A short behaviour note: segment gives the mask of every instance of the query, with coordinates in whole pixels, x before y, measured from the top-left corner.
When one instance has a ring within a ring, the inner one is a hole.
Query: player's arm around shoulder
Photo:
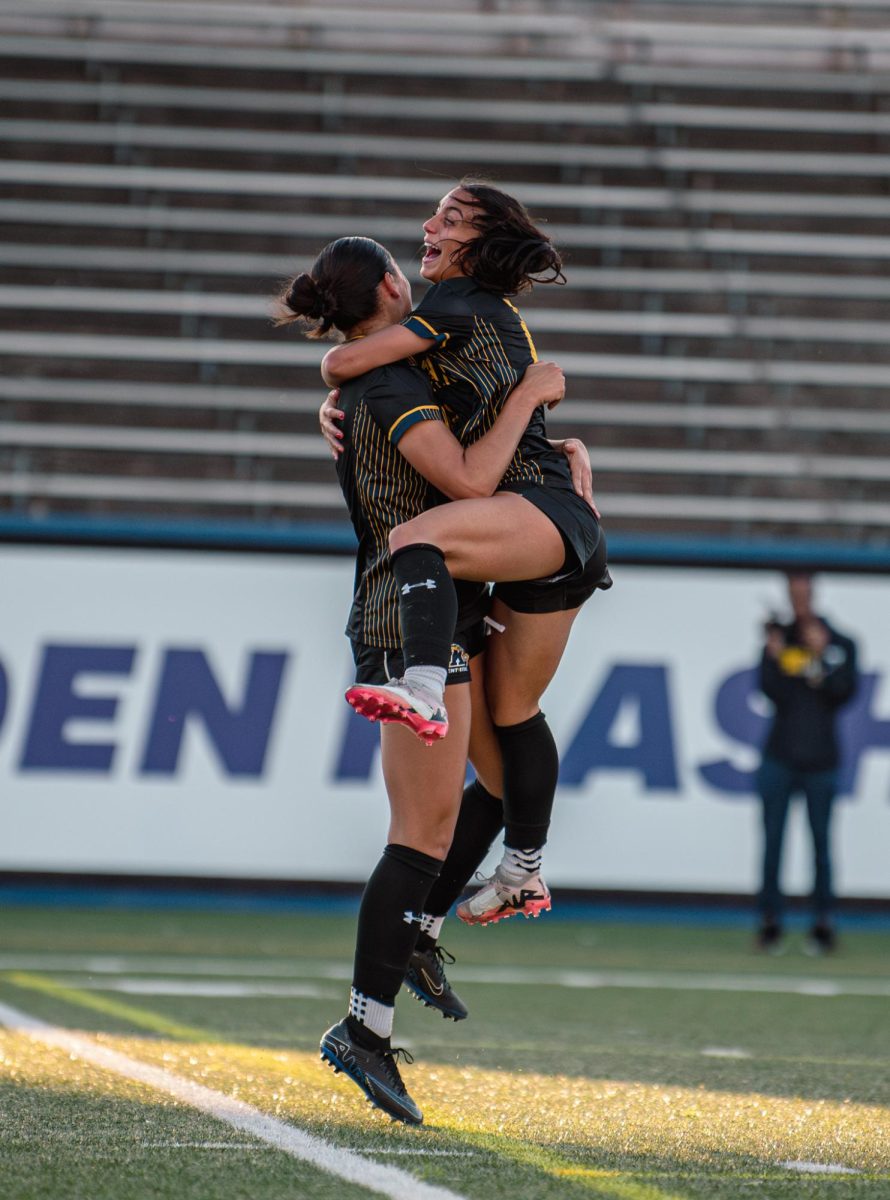
[[[423,421],[411,426],[398,441],[398,449],[416,471],[450,499],[472,498],[482,495],[490,495],[492,490],[482,490],[481,485],[468,481],[464,449],[443,421]]]
[[[493,426],[479,439],[468,447],[463,447],[442,421],[420,421],[408,428],[399,440],[398,447],[414,468],[450,499],[482,498],[490,496],[495,492],[508,467],[535,407],[557,403],[564,393],[565,381],[561,368],[553,362],[540,362],[531,365],[509,397]]]
[[[322,361],[321,370],[325,383],[330,387],[335,387],[374,368],[399,361],[415,354],[421,354],[430,348],[432,339],[425,338],[399,324],[341,344],[329,350]]]

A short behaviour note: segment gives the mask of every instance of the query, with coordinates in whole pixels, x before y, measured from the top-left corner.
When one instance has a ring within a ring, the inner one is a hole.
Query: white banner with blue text
[[[387,808],[379,761],[378,728],[354,714],[342,698],[353,668],[344,626],[351,595],[353,564],[344,558],[211,552],[6,546],[0,550],[3,582],[0,628],[0,870],[360,882],[386,841]],[[770,710],[755,681],[765,618],[788,611],[783,577],[778,572],[618,566],[612,591],[598,594],[580,612],[561,668],[542,702],[561,750],[561,778],[546,862],[550,883],[579,888],[748,893],[757,887],[760,831],[753,777]],[[816,609],[857,642],[861,677],[858,694],[842,715],[844,762],[833,827],[836,885],[840,895],[890,898],[890,582],[876,575],[823,575],[816,579]],[[811,853],[802,805],[791,810],[783,883],[794,894],[811,887]]]

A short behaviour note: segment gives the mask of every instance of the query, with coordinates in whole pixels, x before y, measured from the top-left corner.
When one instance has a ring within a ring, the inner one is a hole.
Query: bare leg
[[[406,725],[427,743],[446,737],[449,725],[443,698],[457,609],[454,577],[472,581],[512,581],[545,577],[561,569],[567,554],[557,525],[521,495],[505,492],[484,499],[455,501],[427,511],[392,530],[389,536],[393,573],[398,588],[404,671],[403,678],[378,685],[355,684],[345,695],[356,710],[370,719]]]
[[[478,777],[463,790],[453,841],[438,877],[429,891],[421,929],[405,980],[406,986],[422,1002],[455,1021],[467,1016],[466,1006],[450,985],[445,972],[445,962],[454,960],[438,944],[439,934],[447,914],[487,855],[503,824],[500,748],[485,705],[483,655],[478,655],[471,662],[472,721],[469,753]]]
[[[504,632],[491,636],[487,652],[486,688],[491,715],[502,754],[503,769],[504,855],[492,879],[458,908],[458,916],[470,923],[489,923],[520,912],[533,915],[550,907],[549,891],[540,876],[543,855],[558,778],[558,751],[538,701],[558,668],[577,610],[544,614],[517,613],[496,600],[492,612],[493,619],[504,626]]]
[[[503,797],[503,773],[501,755],[486,696],[486,682],[487,654],[482,654],[471,660],[471,721],[469,743],[469,757],[477,776],[491,795],[498,797]],[[486,647],[494,640],[490,635],[486,640]]]
[[[450,717],[449,736],[429,747],[424,746],[410,731],[401,725],[388,724],[381,727],[382,764],[391,811],[389,841],[413,848],[438,859],[444,859],[450,846],[464,782],[469,738],[471,706],[469,686],[462,684],[445,689]]]
[[[430,891],[427,908],[431,936],[419,940],[419,945],[434,945],[441,922],[487,855],[503,824],[502,799],[502,773],[500,749],[485,703],[483,668],[484,655],[472,660],[472,722],[469,754],[478,778],[463,790],[454,839],[439,876]]]
[[[565,560],[565,548],[560,533],[552,521],[532,503],[518,494],[502,492],[488,498],[456,501],[428,510],[391,531],[389,541],[392,553],[415,544],[434,545],[442,551],[449,571],[453,578],[481,581],[507,581],[541,578],[559,571]]]
[[[368,1049],[387,1049],[393,1020],[395,998],[403,982],[420,931],[427,898],[438,876],[451,842],[461,798],[469,734],[470,702],[468,685],[454,685],[450,690],[455,717],[452,737],[428,749],[401,726],[384,726],[381,732],[383,767],[390,804],[389,841],[365,888],[359,911],[349,1015],[346,1019],[348,1034]]]
[[[514,612],[495,598],[491,613],[492,619],[505,627],[503,633],[496,633],[489,638],[486,653],[486,692],[492,720],[498,726],[517,724],[534,716],[539,710],[539,700],[554,676],[567,644],[571,628],[580,609],[550,613],[534,614]]]

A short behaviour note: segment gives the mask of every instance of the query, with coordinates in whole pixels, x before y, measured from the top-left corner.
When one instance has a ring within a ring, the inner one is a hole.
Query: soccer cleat
[[[468,1009],[451,987],[445,974],[443,960],[453,963],[455,958],[438,945],[425,950],[415,950],[410,959],[404,982],[409,991],[425,1005],[441,1012],[444,1017],[458,1021],[468,1017]]]
[[[757,950],[775,956],[783,954],[786,950],[782,928],[773,918],[765,918],[757,931],[756,942]]]
[[[833,928],[825,922],[818,922],[811,929],[804,943],[804,953],[813,956],[819,956],[832,953],[837,949],[837,938]]]
[[[520,914],[535,917],[551,908],[551,896],[546,884],[538,873],[530,873],[517,882],[506,878],[499,865],[493,874],[478,891],[457,907],[456,914],[464,923],[485,925]]]
[[[402,724],[409,728],[428,745],[445,737],[448,731],[448,719],[446,710],[440,699],[426,690],[408,683],[403,679],[393,679],[382,685],[354,684],[345,693],[346,700],[359,713],[372,721]]]
[[[320,1042],[320,1057],[331,1066],[336,1073],[343,1071],[359,1086],[372,1104],[389,1114],[392,1118],[410,1124],[422,1124],[423,1114],[408,1093],[401,1078],[396,1062],[396,1057],[402,1054],[409,1063],[414,1061],[405,1049],[371,1050],[360,1046],[353,1040],[345,1020],[329,1028]]]

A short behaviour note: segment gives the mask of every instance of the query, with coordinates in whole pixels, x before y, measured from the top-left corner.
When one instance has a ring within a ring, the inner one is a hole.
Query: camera
[[[784,632],[782,623],[775,613],[770,613],[764,622],[763,628],[766,635],[777,633],[781,634]]]

